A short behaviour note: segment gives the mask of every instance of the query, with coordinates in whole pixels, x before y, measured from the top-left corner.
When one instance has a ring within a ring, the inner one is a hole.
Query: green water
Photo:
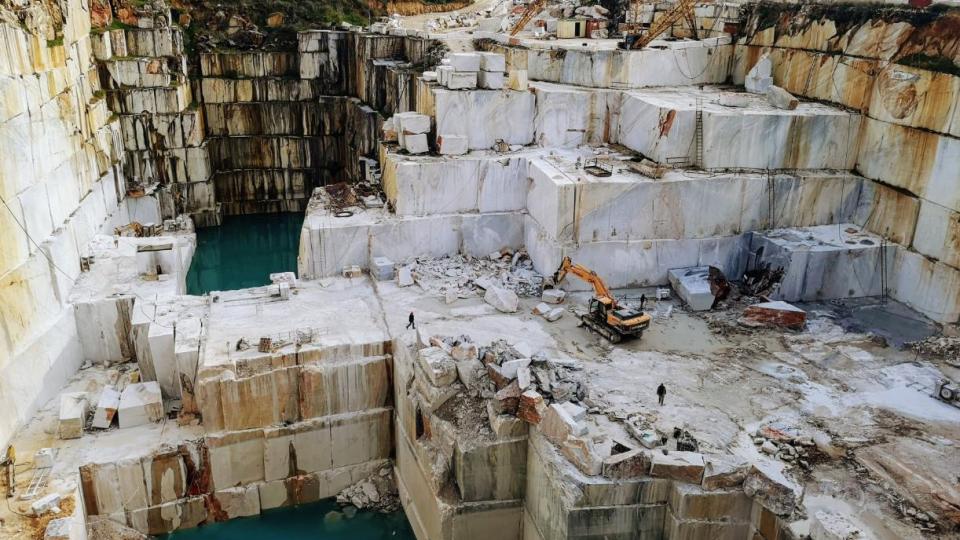
[[[403,513],[383,514],[372,512],[360,512],[348,520],[342,513],[333,519],[326,518],[328,513],[339,510],[339,505],[331,499],[312,504],[266,511],[259,516],[238,519],[173,533],[160,538],[167,540],[296,540],[304,539],[321,540],[411,540],[415,537]]]
[[[297,213],[277,214],[257,214],[225,217],[221,226],[199,229],[197,233],[197,247],[187,277],[187,293],[193,295],[201,295],[214,290],[232,290],[269,284],[269,274],[284,271],[296,271],[300,230],[304,215]]]

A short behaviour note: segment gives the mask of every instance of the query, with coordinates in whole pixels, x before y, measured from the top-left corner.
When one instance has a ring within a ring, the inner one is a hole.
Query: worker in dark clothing
[[[659,405],[663,406],[666,393],[666,389],[664,384],[661,382],[656,391],[658,397]]]
[[[416,329],[415,323],[414,312],[410,312],[408,319],[408,324],[405,328],[409,329],[411,328]]]
[[[643,310],[644,308],[645,303],[647,299],[645,295],[646,294],[642,294],[640,298],[640,309]]]

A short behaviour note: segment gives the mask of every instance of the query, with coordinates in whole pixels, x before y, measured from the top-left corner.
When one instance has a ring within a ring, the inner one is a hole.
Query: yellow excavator
[[[613,343],[618,343],[625,338],[640,337],[645,329],[649,327],[652,318],[644,312],[621,306],[611,293],[602,279],[593,271],[579,264],[574,264],[569,257],[565,257],[554,275],[553,283],[557,285],[570,273],[592,285],[594,289],[594,295],[590,301],[588,313],[581,315],[581,319],[584,325],[601,335]]]

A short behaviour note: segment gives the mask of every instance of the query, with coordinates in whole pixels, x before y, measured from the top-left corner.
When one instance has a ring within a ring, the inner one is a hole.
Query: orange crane
[[[694,11],[694,7],[698,0],[678,0],[677,4],[661,18],[653,22],[648,30],[643,35],[627,35],[619,46],[624,49],[641,49],[645,47],[681,19],[686,19],[692,30],[695,39],[698,39],[698,33],[695,20]]]
[[[510,36],[514,36],[520,32],[546,5],[546,0],[533,0],[527,7],[521,17],[513,27],[510,32]]]
[[[594,287],[594,295],[591,299],[588,313],[581,315],[581,322],[613,343],[619,343],[622,339],[630,337],[640,337],[645,329],[649,327],[652,318],[640,310],[636,310],[620,305],[609,290],[603,280],[593,271],[579,264],[573,264],[569,257],[565,257],[554,275],[554,284],[559,284],[569,272]]]

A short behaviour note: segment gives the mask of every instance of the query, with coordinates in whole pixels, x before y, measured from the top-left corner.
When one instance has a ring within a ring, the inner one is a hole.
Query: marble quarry
[[[627,45],[681,3],[592,6],[577,0],[549,0],[515,33],[526,3],[394,3],[364,26],[303,19],[284,24],[286,6],[264,18],[225,6],[85,0],[0,2],[0,450],[16,448],[16,491],[37,491],[0,507],[0,537],[99,539],[106,527],[135,535],[158,535],[331,499],[348,528],[365,481],[375,475],[393,490],[379,509],[401,509],[417,540],[698,539],[952,538],[960,528],[960,493],[950,473],[960,469],[959,407],[942,393],[956,386],[960,304],[960,10],[953,1],[871,4],[700,3],[642,49]],[[272,269],[255,287],[188,295],[190,264],[204,255],[203,229],[221,226],[225,217],[279,213],[302,215],[295,266]],[[616,299],[614,318],[638,309],[651,319],[641,336],[610,342],[591,330],[595,275]],[[554,275],[567,258],[576,266],[558,283]]]

